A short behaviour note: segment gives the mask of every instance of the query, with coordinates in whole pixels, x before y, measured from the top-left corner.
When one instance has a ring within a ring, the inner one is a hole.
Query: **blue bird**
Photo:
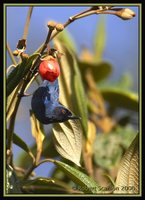
[[[59,101],[59,89],[58,80],[57,78],[54,82],[50,82],[46,80],[44,80],[42,84],[34,93],[32,98],[31,103],[32,110],[35,115],[35,116],[41,123],[46,124],[54,123],[58,122],[62,122],[66,121],[70,119],[78,119],[80,118],[72,114],[72,112],[62,105]]]

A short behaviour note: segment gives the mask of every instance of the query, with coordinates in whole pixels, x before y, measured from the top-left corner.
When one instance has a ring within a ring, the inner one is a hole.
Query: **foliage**
[[[104,18],[100,18],[99,24],[93,42],[94,53],[89,52],[87,48],[83,49],[80,56],[77,55],[76,46],[69,33],[64,30],[58,36],[54,37],[53,44],[60,52],[64,54],[58,61],[61,68],[61,74],[59,78],[60,90],[60,102],[81,118],[78,120],[70,120],[63,123],[56,123],[50,127],[50,132],[48,135],[43,125],[35,117],[32,111],[30,110],[31,133],[35,139],[35,143],[29,147],[18,134],[14,133],[14,127],[17,122],[15,119],[20,101],[22,97],[17,96],[18,92],[24,87],[25,81],[38,58],[39,54],[36,52],[26,59],[22,59],[9,74],[7,78],[7,111],[8,133],[13,135],[13,143],[25,151],[18,157],[19,168],[10,162],[7,168],[7,184],[6,193],[41,194],[87,194],[118,193],[113,191],[115,187],[125,187],[133,186],[134,190],[130,192],[126,191],[126,193],[132,193],[137,194],[139,191],[138,157],[139,158],[137,134],[136,127],[132,122],[132,111],[137,119],[138,113],[138,96],[131,88],[130,80],[132,81],[130,76],[123,76],[116,84],[108,82],[108,78],[113,71],[113,66],[108,62],[103,59],[103,53],[105,46],[106,37],[105,32],[105,23]],[[55,166],[50,178],[44,177],[38,177],[33,174],[33,170],[45,162],[52,162]],[[31,77],[25,89],[34,84],[34,77]],[[125,111],[122,115],[120,111]],[[106,173],[106,178],[102,175]],[[124,193],[120,189],[119,193]],[[139,123],[136,119],[135,124]],[[111,189],[104,189],[111,187]]]

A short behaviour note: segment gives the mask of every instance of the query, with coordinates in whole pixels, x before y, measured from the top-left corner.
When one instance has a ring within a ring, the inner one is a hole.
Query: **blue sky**
[[[134,6],[130,8],[136,13],[136,17],[131,20],[124,21],[119,18],[115,16],[109,15],[106,16],[106,42],[105,49],[103,57],[105,61],[107,61],[111,63],[113,67],[113,73],[110,79],[115,80],[119,78],[121,74],[128,72],[132,75],[134,82],[134,89],[138,88],[137,87],[138,67],[138,41],[139,29],[138,16],[139,12],[138,7]],[[30,54],[38,48],[44,41],[46,37],[47,33],[47,23],[49,20],[53,20],[59,23],[63,23],[71,16],[86,9],[88,7],[76,6],[65,6],[60,7],[52,6],[53,7],[47,6],[37,6],[39,7],[34,7],[32,16],[30,26],[27,42],[27,53]],[[12,50],[15,50],[18,40],[22,38],[28,7],[24,6],[8,6],[6,10],[6,23],[7,35],[6,33],[7,40]],[[71,34],[77,46],[78,55],[84,45],[92,51],[94,33],[95,33],[99,16],[93,15],[74,22],[67,29]],[[31,107],[31,97],[23,98],[18,112],[16,125],[15,132],[19,134],[26,142],[28,145],[32,144],[34,140],[30,133],[31,133],[31,128],[29,118],[29,110]],[[42,176],[48,175],[48,169],[50,169],[50,164],[44,164],[36,170],[37,175]],[[20,149],[14,145],[14,152],[15,158],[20,153]],[[11,61],[8,55],[7,60],[7,66],[11,65]],[[51,167],[53,166],[51,163]]]

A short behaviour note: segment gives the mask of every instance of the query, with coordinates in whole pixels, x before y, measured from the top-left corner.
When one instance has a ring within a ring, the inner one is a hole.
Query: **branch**
[[[28,34],[29,24],[30,26],[30,21],[33,9],[33,6],[30,6],[28,11],[27,18],[25,24],[23,36],[23,39],[26,39]]]
[[[40,165],[46,162],[54,162],[54,160],[52,159],[45,159],[37,163],[33,163],[33,164],[29,169],[23,178],[23,182],[24,180],[28,180],[27,179],[31,174],[35,168],[36,168]]]
[[[14,57],[12,52],[8,43],[6,43],[6,47],[8,51],[10,57],[14,65],[17,65],[17,63]]]

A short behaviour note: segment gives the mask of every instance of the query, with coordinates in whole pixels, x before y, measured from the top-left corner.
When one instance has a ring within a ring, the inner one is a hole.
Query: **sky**
[[[136,17],[131,20],[124,21],[117,17],[112,15],[106,15],[106,41],[103,59],[111,63],[113,67],[113,73],[110,78],[112,80],[117,80],[123,73],[129,72],[133,78],[134,82],[134,90],[137,90],[138,74],[139,65],[138,64],[139,51],[138,47],[139,35],[139,11],[137,6],[129,7],[136,13]],[[47,23],[49,20],[53,20],[59,23],[63,23],[71,16],[88,8],[83,6],[40,6],[41,5],[34,7],[31,19],[29,31],[27,41],[27,49],[26,53],[31,54],[43,43],[47,35]],[[76,43],[77,49],[78,54],[80,54],[82,47],[85,46],[91,51],[93,51],[93,40],[99,18],[100,16],[96,15],[92,15],[85,18],[76,21],[70,25],[67,29]],[[6,39],[9,44],[11,49],[15,50],[18,40],[22,38],[25,22],[27,14],[28,8],[27,6],[7,6],[6,11]],[[18,111],[15,132],[26,141],[27,144],[30,145],[34,142],[34,140],[30,133],[31,133],[31,127],[29,117],[29,110],[31,107],[31,97],[22,99],[21,105]],[[35,171],[38,176],[44,176],[48,174],[48,171],[54,166],[51,164],[44,164]],[[18,154],[19,156],[20,149],[14,144],[14,156],[15,160]],[[7,66],[12,64],[8,54],[7,55]]]

